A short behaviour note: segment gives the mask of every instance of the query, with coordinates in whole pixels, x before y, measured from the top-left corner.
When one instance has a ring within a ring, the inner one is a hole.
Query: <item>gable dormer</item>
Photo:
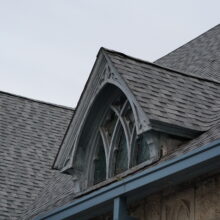
[[[202,131],[204,125],[198,121],[189,118],[187,113],[187,117],[183,114],[179,116],[178,108],[183,109],[180,105],[183,101],[179,98],[179,103],[173,103],[173,100],[177,101],[175,95],[179,96],[178,92],[175,84],[168,85],[169,80],[176,80],[177,78],[172,72],[159,67],[153,64],[127,57],[118,53],[101,49],[98,54],[97,58],[89,78],[76,109],[75,114],[71,122],[55,161],[54,168],[66,173],[73,175],[81,190],[124,172],[137,164],[148,165],[156,161],[161,157],[176,149],[186,138],[190,138]],[[199,79],[192,79],[184,75],[180,75],[182,82],[186,81],[190,84],[197,83]],[[169,91],[175,86],[175,94]],[[199,97],[202,91],[197,90]],[[185,127],[186,121],[189,122]],[[183,86],[182,90],[187,88]],[[188,98],[187,94],[184,99]]]
[[[116,71],[102,48],[99,53],[91,74],[78,104],[76,111],[55,162],[53,167],[64,172],[70,173],[83,181],[84,188],[90,185],[94,184],[118,174],[141,162],[146,161],[149,163],[156,160],[159,156],[159,148],[155,146],[153,135],[150,138],[149,133],[151,129],[149,121],[146,115],[120,75]],[[146,147],[139,149],[143,143]]]

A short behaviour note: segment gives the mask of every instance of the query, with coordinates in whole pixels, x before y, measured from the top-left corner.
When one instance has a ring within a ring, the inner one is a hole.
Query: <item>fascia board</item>
[[[38,216],[33,219],[36,220],[52,220],[63,219],[83,213],[85,215],[87,210],[90,210],[94,207],[110,201],[117,197],[122,196],[131,195],[141,189],[145,189],[145,195],[161,190],[161,189],[170,185],[174,185],[206,173],[220,166],[220,139],[219,139],[211,143],[173,159],[163,162],[150,168],[135,174],[124,179],[102,188],[96,191],[77,199],[67,205],[55,209],[51,211]],[[156,191],[154,186],[154,185],[158,185]]]

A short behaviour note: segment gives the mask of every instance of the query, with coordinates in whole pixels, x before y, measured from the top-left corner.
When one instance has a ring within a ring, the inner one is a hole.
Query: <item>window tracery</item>
[[[96,155],[94,159],[94,184],[96,184],[100,182],[105,180],[106,178],[106,160],[104,147],[102,142],[101,137],[102,136],[98,135],[97,147],[96,151]]]
[[[93,175],[91,181],[93,185],[98,183],[108,178],[126,171],[130,167],[142,163],[147,160],[151,159],[151,155],[148,137],[145,133],[139,136],[136,133],[135,121],[131,106],[129,102],[122,93],[110,103],[110,104],[99,126],[98,130],[98,134],[99,140],[96,144],[96,153],[94,161]]]
[[[114,175],[115,175],[119,174],[128,169],[128,158],[127,145],[123,129],[120,126],[120,129],[118,139],[116,143],[115,142],[114,157]]]
[[[139,127],[140,124],[137,118],[137,110],[134,106],[133,102],[123,93],[121,89],[114,85],[110,84],[106,84],[106,86],[96,95],[95,99],[91,101],[90,107],[83,121],[75,138],[72,153],[72,163],[71,168],[68,169],[68,173],[75,176],[80,186],[80,190],[84,190],[90,186],[94,185],[123,172],[134,166],[144,162],[143,166],[151,163],[159,158],[159,144],[155,141],[158,137],[151,139],[154,134],[152,131],[143,131],[141,134]],[[144,142],[145,146],[141,146]]]

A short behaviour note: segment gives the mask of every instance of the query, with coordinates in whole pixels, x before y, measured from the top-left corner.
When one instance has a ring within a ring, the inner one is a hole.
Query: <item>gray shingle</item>
[[[45,212],[47,212],[55,208],[60,207],[74,201],[77,195],[74,195],[72,188],[73,181],[72,181],[71,177],[60,173],[57,170],[56,172],[49,182],[48,180],[47,186],[35,202],[30,206],[28,211],[23,214],[20,219],[23,220],[30,220],[34,217]],[[220,125],[218,124],[213,127],[209,130],[195,139],[190,141],[187,143],[177,148],[176,151],[172,152],[159,160],[158,162],[146,167],[147,168],[155,166],[160,163],[167,160],[174,158],[192,150],[203,146],[207,144],[220,138]],[[132,174],[132,172],[138,172],[134,169],[128,174]],[[101,185],[104,186],[105,184]]]
[[[175,151],[161,159],[158,163],[162,161],[170,159],[186,152],[202,146],[215,140],[220,139],[220,110],[220,76],[219,49],[220,41],[219,37],[220,29],[218,26],[191,42],[188,46],[178,49],[166,57],[159,60],[158,63],[167,67],[179,70],[177,71],[168,69],[154,64],[139,60],[117,52],[105,50],[113,65],[121,75],[152,122],[157,121],[199,131],[204,133],[197,138],[181,146]],[[69,176],[62,174],[57,171],[49,171],[52,178],[46,183],[46,187],[38,195],[39,189],[43,186],[39,185],[38,193],[32,192],[36,199],[29,208],[27,212],[21,217],[22,220],[26,219],[30,219],[38,214],[66,204],[74,200],[75,196],[73,192],[73,179]],[[43,158],[47,151],[43,152],[44,148],[42,145],[47,138],[39,132],[36,138],[41,141],[34,142],[40,152],[34,153],[34,157],[39,154],[36,163],[39,170],[44,169],[37,163],[40,159],[47,161],[47,157]],[[32,183],[34,168],[28,165],[27,171],[31,176],[27,190],[22,188],[20,197],[26,196],[26,191],[39,184]],[[27,128],[18,134],[25,140],[30,141],[28,131],[33,128],[32,121],[25,123]],[[13,163],[14,159],[19,157],[14,155],[16,151],[12,150],[12,156],[7,151],[3,150],[4,156],[7,160],[6,168]],[[8,126],[6,121],[6,134],[16,132],[13,126]],[[5,201],[2,210],[8,210],[8,200],[4,196]],[[2,195],[10,194],[17,196],[12,189],[6,192],[4,190]],[[26,172],[20,172],[19,177],[12,177],[22,182],[22,177]],[[23,156],[31,159],[32,162],[33,152]],[[14,145],[17,141],[16,137],[9,139]],[[59,126],[54,123],[54,131],[58,132]],[[43,129],[43,125],[37,125],[39,130]],[[15,120],[19,120],[19,116],[12,116]],[[16,184],[12,180],[12,186],[16,188]],[[48,137],[56,135],[49,132]],[[52,146],[53,142],[49,139],[48,141]],[[3,146],[7,147],[8,141]],[[6,180],[9,185],[10,181]],[[155,166],[156,164],[150,165]]]
[[[210,79],[214,79],[220,81],[220,25],[218,25],[213,28],[198,37],[175,50],[159,59],[155,61],[156,64],[173,69],[185,72],[190,73],[206,78]]]
[[[36,199],[23,214],[24,215],[21,215],[19,219],[24,220],[28,220],[39,214],[54,208],[59,207],[73,200],[75,196],[74,192],[73,194],[74,182],[71,175],[63,174],[58,171],[54,171],[47,183],[46,186],[37,197]]]
[[[51,171],[51,167],[56,154],[68,125],[73,114],[74,110],[54,105],[36,101],[2,92],[0,92],[0,205],[0,219],[18,219],[18,217],[32,202],[36,197],[41,189],[45,186],[45,182],[51,175],[55,171]]]
[[[219,113],[220,109],[219,100],[220,102],[220,83],[210,80],[166,69],[157,65],[147,62],[139,60],[118,52],[107,50],[105,50],[114,66],[118,71],[126,82],[128,86],[135,96],[146,113],[150,120],[154,120],[165,123],[198,131],[206,131],[212,127],[220,117]]]

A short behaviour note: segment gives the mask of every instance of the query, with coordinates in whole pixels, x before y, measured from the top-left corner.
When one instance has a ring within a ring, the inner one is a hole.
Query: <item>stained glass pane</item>
[[[136,163],[139,164],[149,159],[150,159],[150,154],[149,147],[147,141],[147,137],[144,133],[142,136],[141,134],[141,137],[136,140],[135,150],[136,152]]]
[[[127,146],[125,135],[123,130],[121,126],[119,136],[117,143],[118,144],[117,148],[117,151],[115,153],[115,169],[114,173],[115,175],[120,173],[128,169],[128,157]]]
[[[94,184],[96,184],[100,182],[105,180],[106,178],[106,160],[104,148],[101,138],[99,134],[99,138],[98,142],[96,158],[94,162],[95,163],[94,178]]]

